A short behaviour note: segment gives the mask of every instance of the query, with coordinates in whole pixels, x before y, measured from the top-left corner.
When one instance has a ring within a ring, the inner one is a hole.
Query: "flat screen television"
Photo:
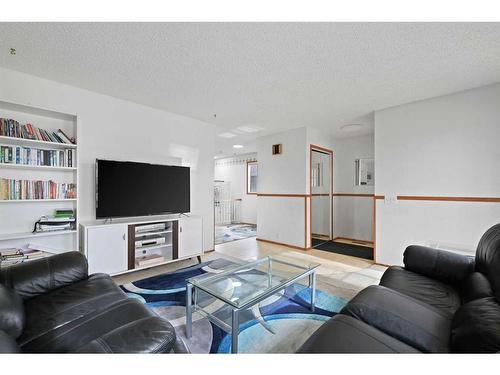
[[[108,218],[142,216],[190,212],[190,167],[185,167],[149,164],[145,163],[104,160],[96,159],[96,218]]]

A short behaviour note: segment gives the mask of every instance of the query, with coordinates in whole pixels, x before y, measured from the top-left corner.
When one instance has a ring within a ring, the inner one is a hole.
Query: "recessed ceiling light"
[[[238,130],[245,133],[255,133],[264,130],[264,128],[257,126],[241,126],[236,129]]]
[[[360,124],[348,124],[343,126],[340,129],[345,132],[353,132],[359,130],[364,126]]]
[[[244,146],[239,144],[235,144],[234,146],[233,144],[233,148],[238,149],[240,149],[244,147]]]
[[[232,138],[236,137],[236,135],[230,132],[226,132],[219,134],[219,137],[226,138]]]

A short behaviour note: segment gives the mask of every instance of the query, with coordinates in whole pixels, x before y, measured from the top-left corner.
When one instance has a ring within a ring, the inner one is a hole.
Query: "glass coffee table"
[[[197,312],[231,335],[231,353],[238,353],[238,338],[240,322],[240,312],[247,309],[251,308],[262,301],[284,290],[289,286],[308,277],[308,285],[311,289],[310,298],[310,308],[314,312],[316,281],[316,270],[319,264],[311,264],[307,266],[294,264],[270,257],[266,257],[250,262],[234,266],[219,273],[199,276],[187,280],[186,301],[186,337],[190,338],[192,334],[193,313]],[[218,305],[218,309],[208,308],[199,303],[200,294],[203,294],[215,300]]]

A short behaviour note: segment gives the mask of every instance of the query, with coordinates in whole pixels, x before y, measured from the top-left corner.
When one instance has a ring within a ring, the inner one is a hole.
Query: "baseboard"
[[[304,250],[306,251],[312,249],[311,247],[302,247],[294,245],[292,245],[275,241],[263,239],[261,238],[256,238],[257,241],[259,241],[273,244],[287,247],[300,250]]]
[[[373,241],[369,241],[356,239],[352,238],[344,237],[337,236],[339,237],[335,237],[332,241],[339,240],[344,240],[353,241],[361,243],[373,245],[374,243]]]

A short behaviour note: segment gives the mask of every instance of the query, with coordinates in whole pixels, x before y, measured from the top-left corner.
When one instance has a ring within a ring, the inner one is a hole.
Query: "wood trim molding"
[[[448,196],[399,196],[398,194],[397,199],[400,200],[425,201],[431,201],[466,202],[477,202],[496,203],[500,203],[500,197],[470,197]]]
[[[345,237],[338,236],[340,237],[334,237],[333,241],[338,240],[345,240],[357,242],[369,245],[373,245],[373,241],[369,241],[357,239]]]
[[[261,238],[256,238],[257,241],[268,243],[272,244],[279,245],[291,248],[301,250],[309,250],[312,248],[310,247],[302,247],[294,245],[292,245],[275,241],[263,239]]]
[[[281,194],[263,193],[257,193],[257,196],[268,197],[280,197],[299,198],[303,198],[308,197],[311,195],[309,194]]]
[[[374,199],[379,200],[384,200],[385,198],[385,196],[383,195],[374,195]]]
[[[333,196],[351,197],[374,197],[374,194],[355,193],[333,193]]]

